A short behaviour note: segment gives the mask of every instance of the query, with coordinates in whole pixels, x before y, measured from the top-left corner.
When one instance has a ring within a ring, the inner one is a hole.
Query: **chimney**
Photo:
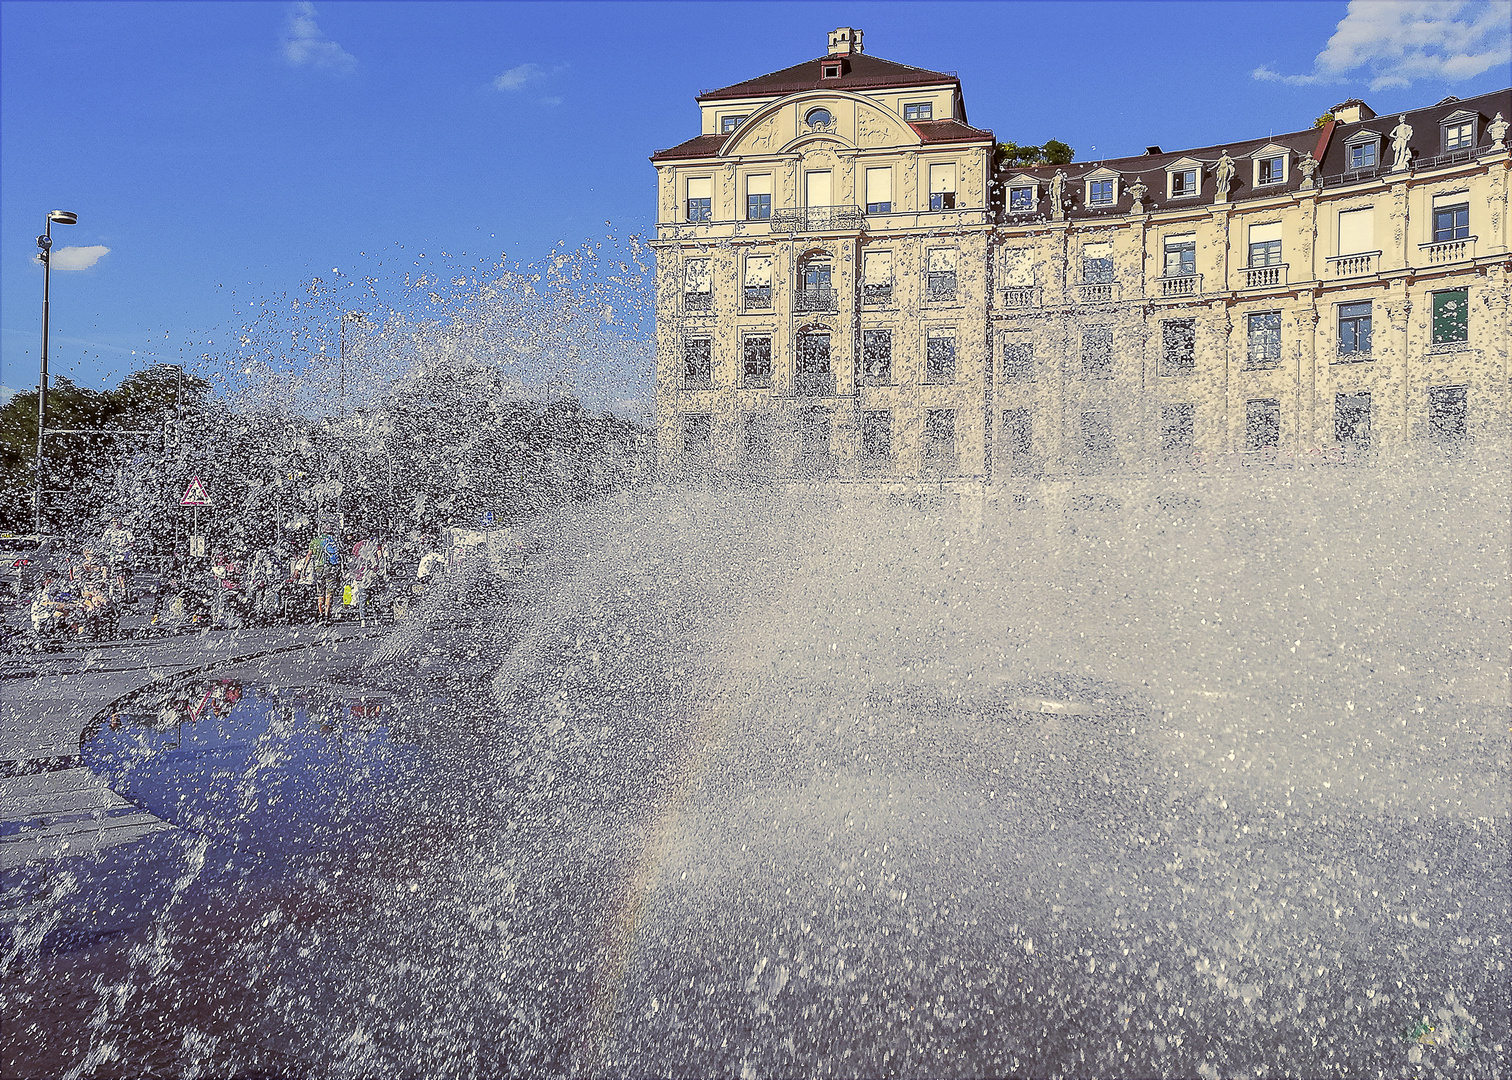
[[[1356,123],[1373,119],[1377,116],[1374,111],[1360,99],[1351,99],[1333,106],[1330,110],[1336,121],[1342,123]]]
[[[856,28],[842,27],[828,33],[828,56],[837,56],[860,55],[863,51],[862,41],[863,30]]]

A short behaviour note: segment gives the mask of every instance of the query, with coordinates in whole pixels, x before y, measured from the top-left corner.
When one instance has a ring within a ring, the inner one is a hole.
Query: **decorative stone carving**
[[[744,149],[750,152],[770,152],[775,146],[777,139],[777,117],[768,117],[757,126],[747,137],[747,141]]]
[[[1217,163],[1215,171],[1216,202],[1227,202],[1230,189],[1236,173],[1236,164],[1224,149]]]
[[[902,168],[902,196],[901,207],[905,210],[913,210],[917,205],[915,193],[916,189],[916,163],[911,154]]]
[[[976,161],[963,161],[960,172],[959,182],[960,186],[959,197],[959,205],[966,207],[976,207],[985,206],[985,198],[980,184],[981,172]]]
[[[1064,220],[1065,216],[1066,202],[1065,195],[1067,180],[1063,170],[1057,169],[1050,182],[1050,192],[1053,220]]]
[[[863,105],[858,108],[857,144],[864,146],[882,146],[891,141],[893,134],[893,126],[884,115],[869,106]]]
[[[1487,127],[1486,131],[1491,140],[1491,149],[1496,150],[1505,150],[1507,133],[1512,124],[1505,120],[1500,112],[1497,112],[1493,120]]]
[[[1149,190],[1143,183],[1141,179],[1136,177],[1135,182],[1127,188],[1133,199],[1131,214],[1143,214],[1145,209],[1143,201]]]
[[[1409,142],[1414,130],[1406,123],[1405,114],[1400,114],[1398,124],[1390,133],[1393,156],[1392,172],[1403,171],[1409,167],[1411,154]]]
[[[1318,186],[1315,176],[1321,164],[1314,157],[1309,150],[1298,163],[1298,170],[1303,174],[1303,180],[1300,186],[1300,190],[1312,190]]]

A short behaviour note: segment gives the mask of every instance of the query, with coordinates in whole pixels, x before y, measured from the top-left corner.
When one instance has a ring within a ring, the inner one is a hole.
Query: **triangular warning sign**
[[[201,480],[196,476],[192,480],[181,501],[181,505],[210,505],[211,501]]]

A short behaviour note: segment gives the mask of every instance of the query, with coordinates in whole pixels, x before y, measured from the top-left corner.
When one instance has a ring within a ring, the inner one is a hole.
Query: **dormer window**
[[[1254,172],[1253,183],[1254,187],[1274,186],[1286,183],[1288,179],[1288,168],[1289,152],[1285,146],[1269,145],[1258,149],[1254,154]]]
[[[910,121],[928,121],[932,119],[932,102],[919,102],[905,104],[904,108],[905,120]]]
[[[1357,171],[1375,168],[1379,163],[1379,146],[1380,136],[1373,132],[1364,132],[1346,144],[1346,171]]]
[[[1475,141],[1474,122],[1470,120],[1444,125],[1444,145],[1445,153],[1472,147]]]
[[[727,134],[734,132],[747,117],[744,115],[726,115],[721,118],[721,134]]]
[[[1193,158],[1184,158],[1166,165],[1168,181],[1167,197],[1172,199],[1197,197],[1200,193],[1202,178],[1202,164]]]
[[[1009,188],[1009,213],[1025,213],[1032,212],[1035,208],[1035,190],[1033,186],[1017,186]]]
[[[842,73],[842,65],[838,62],[826,62],[822,64],[823,79],[833,79],[840,78]]]

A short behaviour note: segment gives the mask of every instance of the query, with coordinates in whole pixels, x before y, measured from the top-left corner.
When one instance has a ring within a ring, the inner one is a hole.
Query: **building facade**
[[[652,158],[658,173],[657,300],[657,437],[662,464],[756,477],[991,482],[1196,461],[1224,454],[1355,456],[1420,442],[1452,444],[1505,429],[1509,410],[1509,151],[1510,90],[1379,118],[1361,101],[1344,102],[1323,127],[1218,146],[1059,166],[997,168],[993,132],[969,126],[958,78],[866,56],[859,29],[833,31],[826,56],[698,97],[703,133]]]

